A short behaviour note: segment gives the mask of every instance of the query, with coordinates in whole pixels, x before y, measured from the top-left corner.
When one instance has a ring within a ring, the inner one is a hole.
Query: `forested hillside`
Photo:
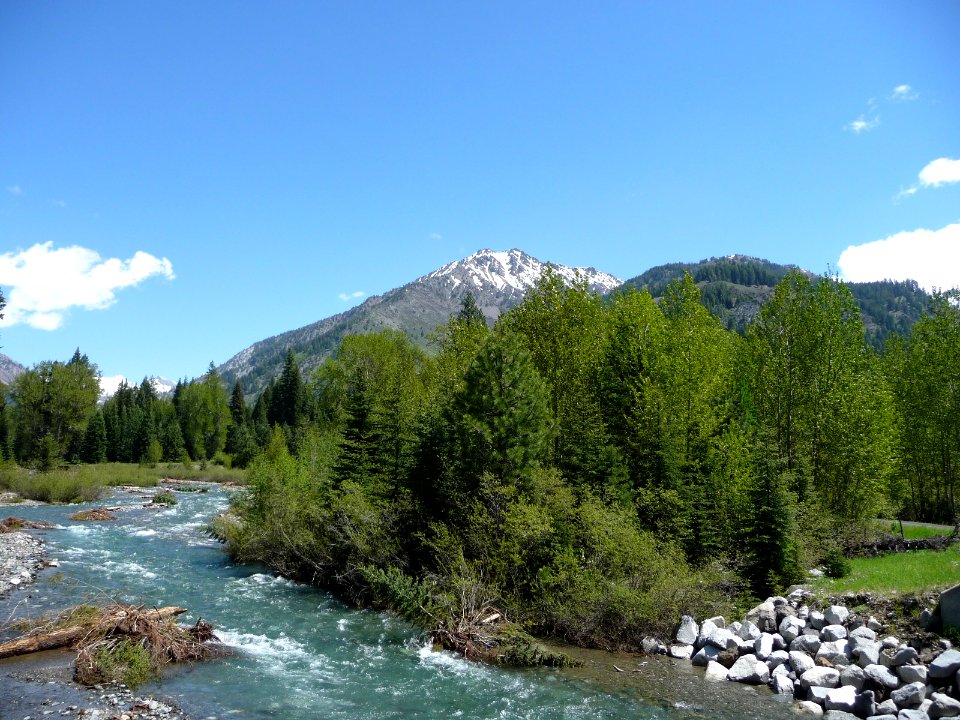
[[[229,385],[238,380],[246,394],[257,395],[280,374],[288,351],[292,349],[302,369],[310,372],[331,355],[345,336],[389,329],[404,332],[418,347],[427,348],[434,329],[456,311],[468,293],[472,294],[478,306],[491,324],[502,312],[522,301],[525,292],[541,276],[547,264],[517,249],[504,252],[482,250],[462,260],[450,263],[405,285],[369,299],[349,311],[259,342],[237,354],[218,369]],[[554,271],[569,280],[579,276],[595,291],[604,293],[620,285],[620,279],[591,268],[571,268],[554,264]]]
[[[790,271],[799,271],[795,266],[783,265],[756,258],[736,255],[704,260],[697,263],[676,263],[659,266],[625,282],[623,288],[647,289],[655,299],[662,297],[670,283],[682,278],[688,271],[700,288],[704,306],[720,319],[726,328],[744,333],[748,324],[754,319],[762,306],[772,296],[774,288]],[[879,348],[892,333],[906,334],[928,307],[929,296],[913,281],[887,281],[847,284],[861,313],[868,342]]]

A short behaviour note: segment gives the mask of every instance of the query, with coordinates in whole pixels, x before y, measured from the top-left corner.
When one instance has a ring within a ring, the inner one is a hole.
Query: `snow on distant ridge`
[[[100,403],[111,397],[116,393],[121,383],[125,382],[129,385],[135,384],[123,375],[116,375],[112,376],[101,376],[99,381],[100,387]],[[156,376],[148,378],[158,395],[162,395],[173,391],[176,387],[176,383],[161,377]]]
[[[506,251],[496,251],[485,249],[477,252],[464,259],[452,262],[425,276],[420,280],[446,278],[454,287],[467,280],[478,288],[493,287],[499,292],[509,288],[522,292],[533,286],[546,269],[547,264],[517,249]],[[592,267],[572,268],[557,264],[551,264],[555,272],[569,284],[577,279],[586,280],[591,289],[603,293],[622,285],[622,280],[608,273],[598,271]]]

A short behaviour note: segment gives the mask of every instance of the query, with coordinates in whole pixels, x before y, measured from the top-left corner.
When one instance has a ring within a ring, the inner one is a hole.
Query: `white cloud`
[[[437,241],[443,240],[443,236],[439,233],[434,232],[429,235],[430,239]]]
[[[856,134],[871,130],[879,126],[880,122],[879,115],[868,119],[862,114],[857,120],[853,121],[845,126],[844,129],[851,131]]]
[[[919,176],[920,181],[923,186],[937,187],[941,185],[956,183],[960,182],[960,159],[951,159],[943,157],[929,163],[920,171]]]
[[[889,97],[890,100],[897,101],[906,101],[918,99],[919,95],[909,84],[902,84],[895,87]]]
[[[949,225],[938,230],[921,229],[901,232],[880,240],[849,247],[840,255],[838,266],[844,279],[854,282],[866,282],[886,279],[899,280],[914,279],[926,290],[960,288],[960,223]]]
[[[52,202],[51,203],[56,206],[61,208],[65,208],[67,205],[66,201],[55,199],[50,201]]]
[[[54,248],[52,242],[35,245],[28,249],[0,254],[0,286],[10,289],[6,294],[7,305],[0,325],[9,326],[24,324],[43,330],[55,330],[62,325],[67,312],[74,306],[89,310],[103,310],[116,302],[115,291],[134,286],[157,274],[172,280],[175,276],[170,261],[165,258],[160,259],[139,250],[128,260],[113,258],[103,260],[95,251],[78,246]]]
[[[20,196],[23,192],[19,185],[6,186],[6,191],[15,196]]]
[[[363,291],[355,291],[351,293],[340,293],[338,297],[341,301],[348,302],[352,300],[362,298],[367,294]]]

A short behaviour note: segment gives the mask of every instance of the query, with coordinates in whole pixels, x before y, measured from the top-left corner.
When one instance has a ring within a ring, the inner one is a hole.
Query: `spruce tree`
[[[84,436],[82,455],[83,461],[90,464],[102,463],[107,461],[107,435],[103,412],[99,410],[90,418]]]

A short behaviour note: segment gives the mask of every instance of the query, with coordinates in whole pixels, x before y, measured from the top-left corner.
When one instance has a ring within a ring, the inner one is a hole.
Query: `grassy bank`
[[[940,525],[924,523],[904,522],[902,525],[902,536],[906,539],[922,539],[946,535],[950,535],[953,531],[953,527],[948,525]],[[878,520],[876,525],[880,531],[888,533],[892,535],[901,535],[901,525],[898,521]]]
[[[213,482],[244,483],[246,471],[229,469],[214,465],[208,466],[177,464],[159,464],[153,467],[130,464],[116,463],[76,466],[42,473],[23,468],[11,463],[0,465],[0,490],[17,493],[21,498],[52,503],[76,503],[97,500],[105,495],[109,487],[120,486],[154,487],[162,479],[193,480],[203,480]]]
[[[960,543],[955,543],[946,550],[940,551],[925,550],[891,554],[872,558],[856,558],[850,560],[851,572],[847,577],[834,579],[823,577],[813,583],[815,591],[828,595],[869,592],[887,595],[900,594],[913,594],[944,589],[960,582]]]

